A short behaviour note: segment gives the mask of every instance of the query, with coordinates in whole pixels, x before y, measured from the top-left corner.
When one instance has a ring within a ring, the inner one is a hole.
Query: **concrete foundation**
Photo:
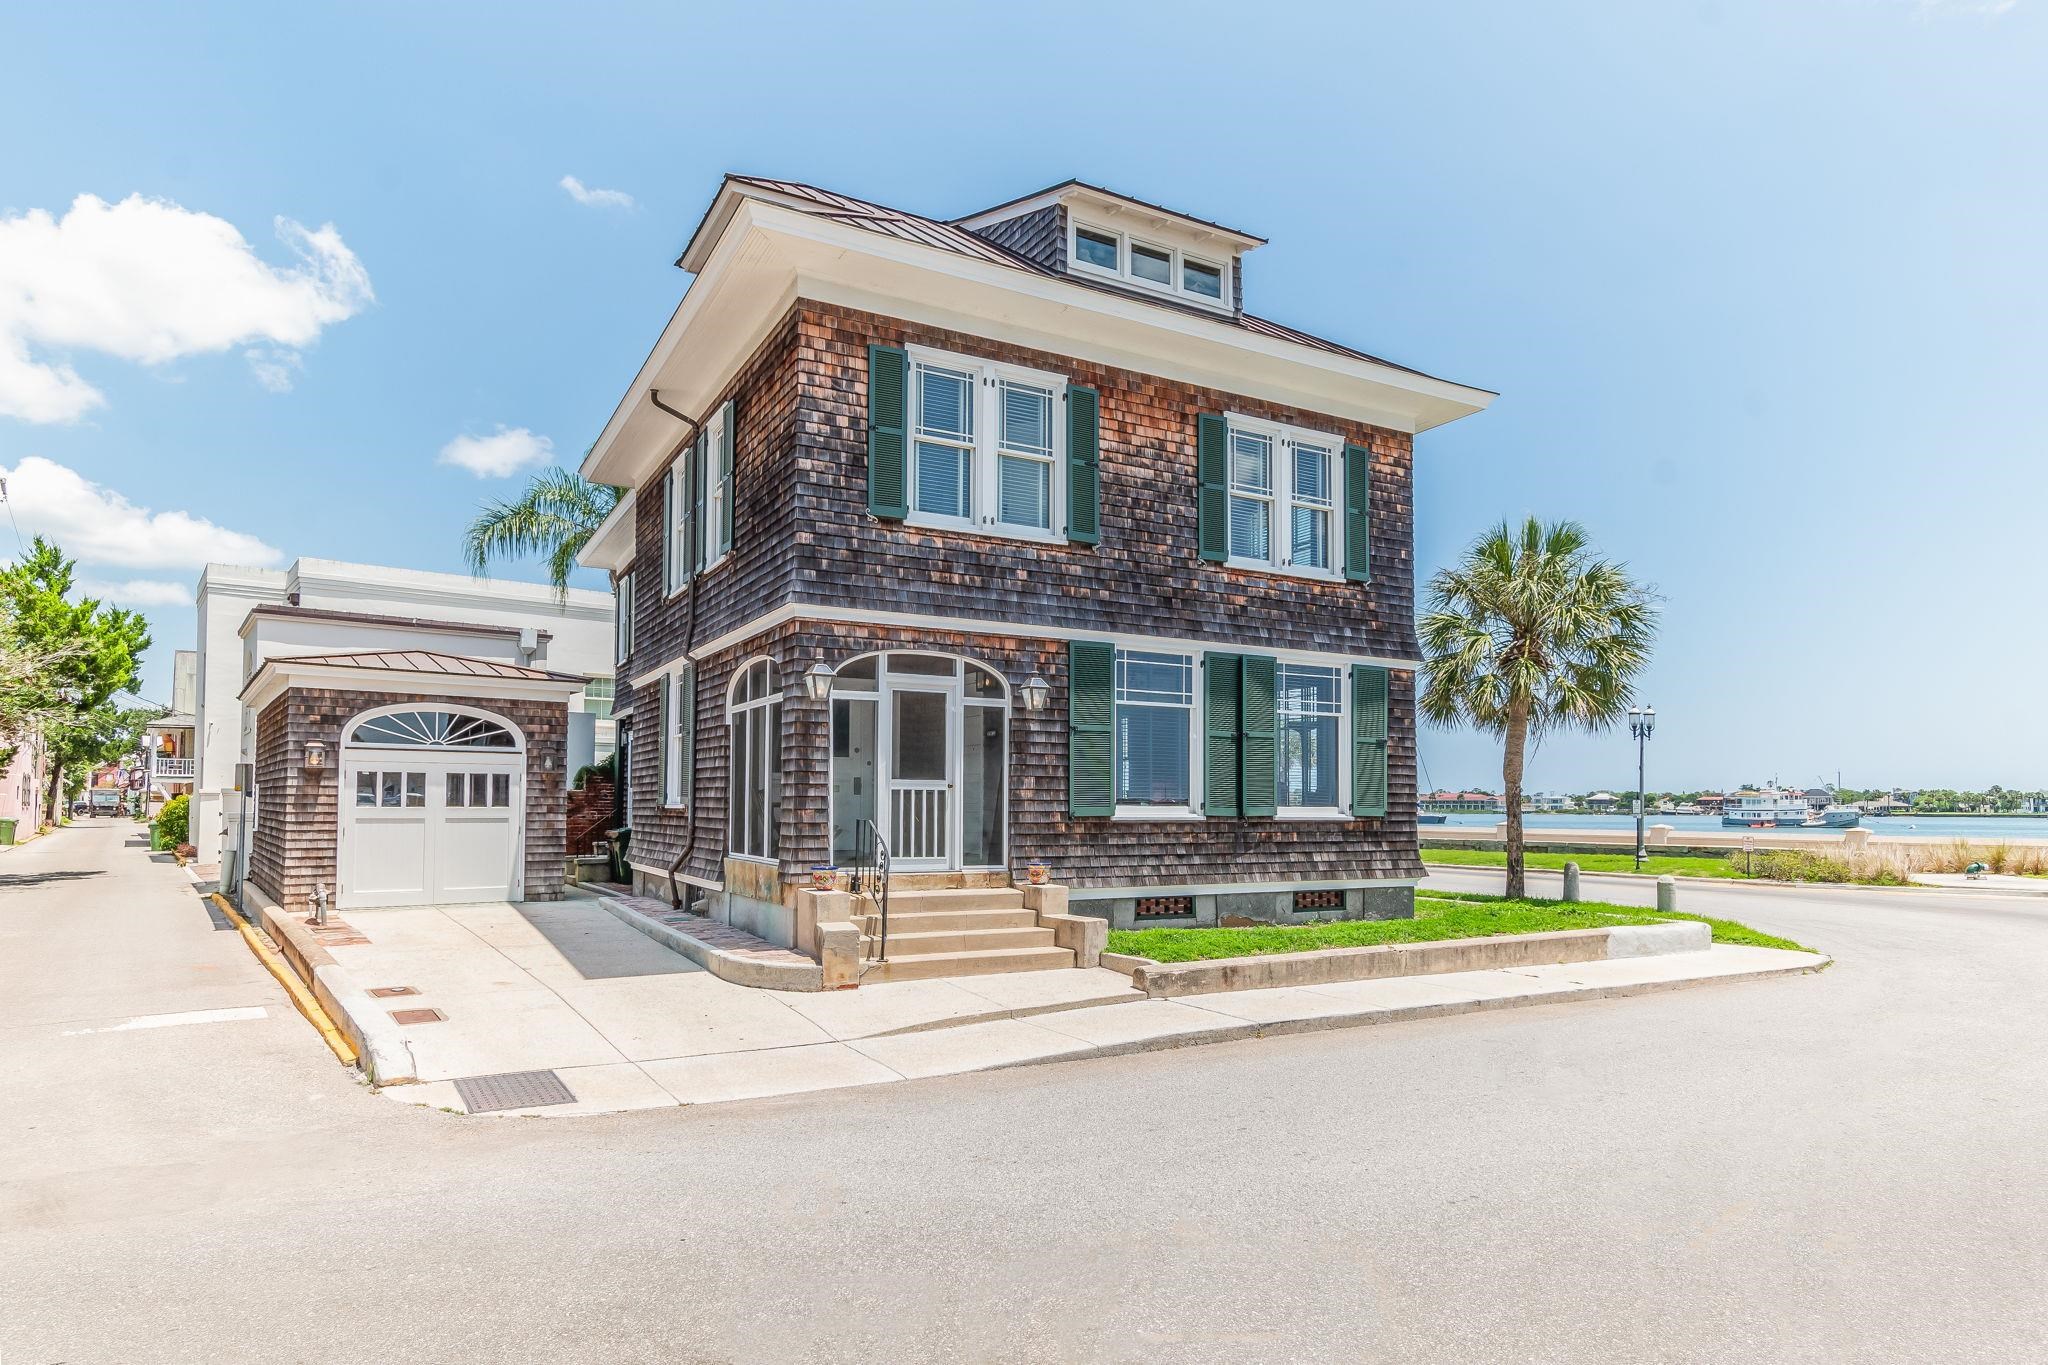
[[[1229,918],[1276,924],[1299,924],[1330,920],[1384,920],[1414,917],[1414,887],[1406,884],[1357,886],[1342,889],[1342,905],[1325,909],[1295,910],[1295,892],[1306,888],[1285,884],[1269,890],[1191,896],[1192,913],[1186,917],[1136,917],[1139,893],[1098,898],[1085,891],[1071,892],[1070,913],[1106,919],[1113,930],[1153,927],[1211,927]]]

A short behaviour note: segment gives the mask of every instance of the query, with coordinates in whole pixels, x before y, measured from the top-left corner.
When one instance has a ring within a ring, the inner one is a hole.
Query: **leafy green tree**
[[[111,705],[114,694],[139,685],[139,658],[151,640],[141,615],[91,599],[73,600],[73,565],[55,545],[38,535],[21,561],[0,571],[0,609],[16,646],[44,660],[22,699],[51,751],[47,818],[58,820],[66,770],[119,757],[125,749],[106,750],[124,737],[131,747],[139,738],[141,724],[129,725],[132,714],[153,718],[156,712],[130,712]]]
[[[551,582],[558,594],[566,594],[576,555],[622,498],[622,490],[589,482],[569,470],[553,468],[534,475],[525,491],[517,499],[488,501],[465,532],[464,551],[473,572],[484,576],[494,558],[538,557],[546,562]]]
[[[1633,683],[1647,661],[1658,618],[1653,595],[1632,581],[1623,566],[1594,555],[1587,532],[1576,522],[1543,523],[1531,516],[1520,527],[1504,522],[1475,541],[1457,564],[1431,578],[1419,633],[1426,663],[1418,706],[1425,719],[1442,726],[1466,724],[1501,738],[1507,827],[1507,895],[1518,898],[1526,892],[1521,804],[1527,746],[1555,729],[1603,730],[1619,721],[1634,698]]]

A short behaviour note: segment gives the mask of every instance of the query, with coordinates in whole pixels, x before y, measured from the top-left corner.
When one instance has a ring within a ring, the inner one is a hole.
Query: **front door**
[[[958,687],[942,682],[895,678],[883,696],[888,727],[890,843],[893,862],[908,869],[950,869],[957,866],[956,758],[959,752],[957,729],[959,721]]]

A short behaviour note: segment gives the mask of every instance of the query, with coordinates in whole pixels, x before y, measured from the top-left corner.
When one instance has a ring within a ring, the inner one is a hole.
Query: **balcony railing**
[[[195,776],[195,760],[191,758],[153,756],[151,764],[152,777],[157,780],[192,780]]]

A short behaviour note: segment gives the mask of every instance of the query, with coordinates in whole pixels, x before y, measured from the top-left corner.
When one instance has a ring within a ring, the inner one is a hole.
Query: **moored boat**
[[[1760,791],[1741,791],[1732,796],[1723,809],[1722,825],[1730,827],[1764,829],[1799,827],[1806,824],[1810,810],[1801,794],[1768,788]]]

